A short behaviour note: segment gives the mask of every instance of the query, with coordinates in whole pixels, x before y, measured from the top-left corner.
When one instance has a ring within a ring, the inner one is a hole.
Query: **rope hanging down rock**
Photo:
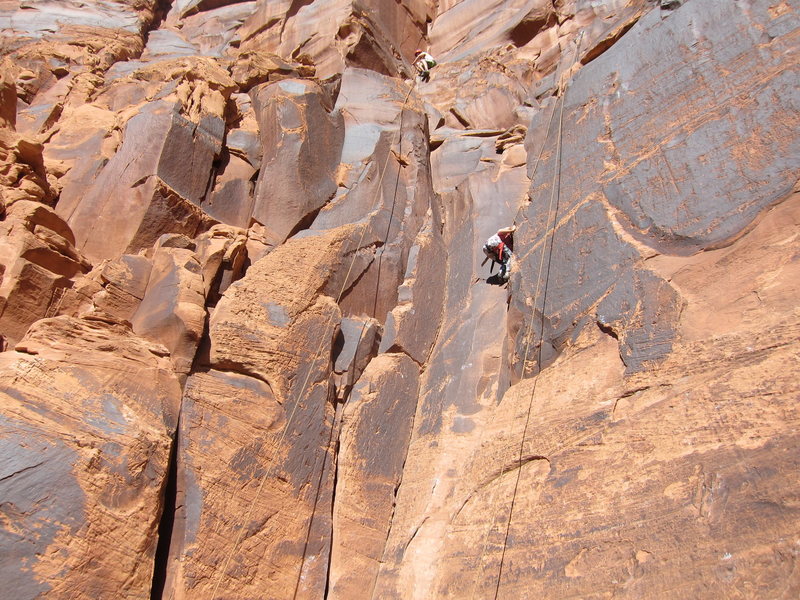
[[[558,105],[559,111],[558,132],[556,140],[556,155],[545,229],[545,234],[542,244],[542,252],[536,280],[531,317],[526,332],[526,341],[522,364],[522,373],[523,377],[528,358],[531,341],[530,335],[535,319],[535,312],[540,292],[543,272],[545,273],[539,335],[540,341],[538,351],[537,364],[541,365],[545,311],[557,219],[560,200],[560,188],[564,106],[569,79],[559,86],[560,101],[555,104],[548,120],[545,139],[538,154],[531,177],[533,179],[547,143],[553,118]],[[521,476],[525,443],[528,431],[538,377],[533,381],[526,417],[520,442],[516,471],[516,478],[504,534],[499,568],[494,593],[494,600],[498,598],[501,584],[509,535]],[[489,535],[487,531],[479,558],[477,574],[473,582],[471,598],[474,598],[475,591],[483,570],[483,563]],[[571,69],[576,65],[579,58],[583,32],[581,32],[576,42],[576,50]],[[545,254],[549,255],[546,272],[544,268],[544,260]],[[546,253],[548,238],[550,239],[550,250]]]
[[[560,201],[562,146],[563,138],[563,116],[568,80],[561,89],[560,109],[556,156],[550,201],[548,209],[548,219],[537,278],[537,283],[534,295],[533,310],[529,324],[526,343],[526,349],[522,364],[523,376],[530,343],[530,330],[535,317],[535,310],[543,271],[545,250],[547,245],[547,238],[550,237],[550,247],[542,294],[542,304],[540,324],[537,364],[541,365],[546,302],[551,268],[556,226]],[[538,375],[534,380],[532,387],[522,435],[520,442],[515,484],[507,522],[494,596],[494,600],[498,599],[502,579],[505,557],[522,470],[523,454],[538,379]],[[576,45],[576,50],[573,67],[577,64],[584,32],[580,33]],[[550,217],[552,213],[552,225],[550,225]]]

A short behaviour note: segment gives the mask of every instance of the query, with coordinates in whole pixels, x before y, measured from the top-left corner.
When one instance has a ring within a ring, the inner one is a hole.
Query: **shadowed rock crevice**
[[[599,329],[604,333],[610,336],[616,340],[619,340],[619,334],[614,328],[613,324],[605,322],[604,318],[599,318],[596,322]]]
[[[333,438],[333,450],[332,454],[333,468],[333,476],[329,518],[332,524],[337,504],[336,494],[339,472],[339,460],[341,425],[341,406],[337,406],[335,425],[338,421],[338,426]],[[327,600],[329,594],[331,582],[331,562],[330,557],[333,551],[333,529],[332,527],[328,537],[328,545],[327,549],[328,555],[328,559],[326,562],[326,570],[324,580],[324,588],[322,598]]]
[[[294,227],[289,232],[286,237],[290,238],[300,232],[311,228],[320,211],[324,208],[326,204],[333,200],[336,194],[334,191],[328,198],[326,202],[320,206],[313,209],[312,211],[301,217]]]
[[[348,263],[353,255],[358,255],[364,257],[363,260],[365,266],[358,271],[357,276],[352,279],[342,291],[339,305],[346,305],[349,298],[357,288],[360,295],[360,285],[364,281],[368,279],[370,268],[376,261],[375,257],[383,246],[383,242],[377,241],[372,246],[361,248],[350,253],[350,257],[347,258]]]
[[[600,41],[581,55],[579,60],[582,65],[585,65],[598,57],[605,52],[621,39],[635,24],[637,20],[633,20],[611,29],[603,33],[600,37]]]
[[[524,18],[509,32],[509,37],[516,47],[523,47],[532,41],[535,36],[545,29],[554,26],[558,22],[556,14],[552,7],[547,7],[541,10],[535,10],[530,13]]]
[[[368,317],[358,318],[344,316],[341,322],[331,350],[336,401],[340,404],[346,403],[352,389],[368,366],[371,361],[378,355],[382,332],[379,322]]]
[[[170,556],[170,543],[172,539],[177,503],[177,469],[180,423],[180,417],[170,452],[166,480],[164,484],[164,493],[162,499],[162,511],[158,529],[158,543],[155,554],[152,585],[150,595],[150,600],[162,600],[165,593],[165,586],[167,582],[171,565]]]
[[[176,1],[177,0],[156,0],[153,12],[153,16],[151,22],[147,26],[144,32],[144,46],[146,47],[148,43],[150,35],[153,31],[159,30],[168,14],[172,9]]]

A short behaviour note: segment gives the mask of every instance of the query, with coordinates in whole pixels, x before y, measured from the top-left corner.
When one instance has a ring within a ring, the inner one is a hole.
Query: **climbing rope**
[[[255,496],[251,502],[246,517],[237,528],[237,534],[233,545],[217,575],[211,598],[215,598],[232,558],[236,555],[240,543],[244,534],[245,526],[250,520],[254,509],[275,463],[271,458],[283,442],[308,385],[310,378],[323,347],[327,336],[320,336],[320,341],[302,384],[298,389],[297,399],[291,411],[278,440],[273,446],[269,455],[270,461],[267,468],[261,478]],[[336,298],[336,304],[338,305],[345,291],[357,257],[357,253],[362,244],[369,225],[369,219],[364,224],[359,240],[355,247],[351,261],[340,290]],[[309,523],[303,557],[300,564],[300,568],[294,592],[294,598],[298,592],[313,522],[313,517],[319,497],[319,491],[322,481],[321,475]],[[380,174],[377,187],[379,194],[372,210],[377,210],[383,180],[391,157],[393,142],[389,146],[384,164]],[[404,112],[411,94],[416,84],[416,78],[410,87],[401,107],[400,116],[400,123],[397,134],[401,147],[402,143],[402,125]],[[333,438],[333,430],[338,419],[334,418],[331,433],[326,451],[326,457],[329,453]],[[333,321],[332,311],[322,329],[326,331]],[[392,215],[394,210],[394,200],[392,206]],[[397,184],[394,189],[396,197]],[[325,463],[323,460],[323,472]]]
[[[560,198],[561,147],[563,130],[563,113],[567,84],[559,85],[559,103],[554,103],[545,131],[545,138],[541,146],[530,177],[533,182],[549,138],[553,119],[558,106],[559,110],[558,136],[556,143],[556,158],[545,227],[545,235],[542,242],[542,251],[533,298],[533,311],[525,336],[526,342],[520,376],[524,377],[531,341],[530,335],[535,318],[535,312],[540,290],[548,238],[552,235],[549,255],[551,260],[558,212],[558,200],[555,201],[555,212],[553,208],[555,198]],[[497,600],[501,583],[509,534],[521,475],[524,446],[527,435],[538,377],[533,383],[521,441],[517,464],[517,474],[508,519],[506,525],[498,575],[493,599]],[[483,572],[483,564],[490,531],[494,528],[494,521],[484,537],[478,561],[478,571],[473,581],[470,598],[474,598],[476,589]],[[548,265],[543,296],[541,315],[540,339],[543,339],[544,321],[544,310],[550,271],[550,259]],[[578,37],[572,68],[579,58],[583,32]],[[540,342],[537,362],[541,365],[542,344]]]
[[[537,363],[541,373],[541,364],[546,303],[551,269],[556,226],[560,201],[562,146],[563,138],[563,114],[568,82],[565,82],[561,90],[561,98],[554,173],[548,210],[548,217],[534,296],[533,309],[526,336],[526,349],[523,360],[521,376],[524,376],[530,342],[530,332],[535,316],[535,312],[542,276],[547,239],[550,236],[550,247],[542,297],[542,302]],[[535,393],[539,377],[534,377],[519,449],[516,477],[504,538],[493,600],[497,600],[501,584],[509,535],[515,507],[522,471],[524,448],[530,421]],[[577,64],[583,35],[583,31],[578,37],[573,67]],[[550,223],[550,217],[552,213],[552,227]],[[553,207],[555,197],[555,209]]]
[[[398,169],[388,223],[378,262],[378,273],[376,279],[375,299],[373,306],[373,318],[376,318],[377,305],[383,252],[388,242],[388,238],[393,220],[401,170],[398,166]],[[296,582],[292,600],[296,599],[302,575],[302,569],[305,561],[318,501],[320,494],[325,467],[324,461],[311,514],[302,556],[300,573]],[[416,84],[415,78],[401,108],[399,125],[397,134],[398,154],[402,160],[402,135],[404,114],[407,101]],[[370,318],[365,318],[364,322],[355,345],[356,350],[353,359],[353,369],[358,356],[358,348]],[[337,421],[341,421],[341,415],[337,415],[334,419],[326,452],[326,460],[330,452],[330,448],[334,438],[333,433],[337,425]],[[380,189],[392,151],[393,142],[389,148],[382,172],[377,187]],[[365,227],[360,240],[356,248],[360,247],[364,237]],[[340,293],[339,300],[344,290],[344,286]],[[345,285],[351,271],[344,281]],[[351,270],[353,265],[351,260]]]
[[[475,590],[483,572],[483,561],[488,543],[489,534],[490,530],[494,528],[494,522],[492,526],[483,537],[482,549],[479,555],[478,568],[478,573],[474,579],[470,598],[474,599]],[[550,128],[559,103],[554,103],[545,132],[545,139],[541,147],[530,178],[533,181],[541,158],[546,147],[550,132]],[[522,375],[524,375],[524,366],[527,362],[528,348],[530,344],[530,327],[526,333],[526,349],[524,354]],[[549,232],[552,205],[548,210],[548,217],[545,228],[546,233]],[[534,310],[538,294],[539,284],[539,278],[537,278],[536,292],[534,294]],[[547,233],[543,242],[543,255],[548,235]],[[534,322],[532,317],[530,323]],[[540,274],[542,264],[540,267]]]
[[[545,149],[547,146],[547,141],[550,135],[551,125],[558,106],[558,102],[554,102],[547,124],[545,128],[545,137],[541,145],[530,176],[530,181],[534,180]],[[474,594],[478,580],[483,572],[483,560],[488,542],[488,530],[487,534],[483,536],[482,549],[479,555],[479,560],[478,564],[479,570],[477,575],[473,580],[472,590],[470,594],[470,599],[474,598]],[[529,343],[526,343],[525,357],[523,361],[523,369],[526,361]],[[548,219],[545,230],[549,231],[549,210],[548,212]],[[526,335],[526,340],[529,340],[528,336],[530,332],[530,327]],[[483,437],[482,433],[479,445],[482,443]],[[516,226],[516,217],[512,224]]]

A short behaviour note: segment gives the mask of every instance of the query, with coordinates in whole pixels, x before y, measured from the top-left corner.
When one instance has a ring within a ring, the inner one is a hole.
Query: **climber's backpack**
[[[506,246],[498,235],[494,233],[483,246],[483,252],[494,261],[501,262],[506,258],[507,251]]]

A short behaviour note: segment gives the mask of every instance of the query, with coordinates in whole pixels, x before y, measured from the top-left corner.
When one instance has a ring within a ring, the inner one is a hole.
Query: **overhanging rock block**
[[[166,101],[157,101],[145,105],[139,113],[128,121],[122,146],[108,163],[72,212],[64,215],[76,235],[77,245],[88,256],[96,259],[112,257],[150,247],[163,233],[174,232],[193,236],[213,224],[198,207],[206,191],[213,161],[221,147],[224,125],[219,117],[205,116],[197,125],[179,114],[177,105]]]
[[[263,153],[261,168],[256,186],[253,219],[264,225],[272,236],[271,242],[280,243],[299,228],[307,227],[316,214],[336,192],[335,172],[340,160],[344,133],[342,116],[337,112],[332,114],[324,107],[327,103],[325,90],[311,80],[287,79],[258,86],[251,92],[260,134]]]

